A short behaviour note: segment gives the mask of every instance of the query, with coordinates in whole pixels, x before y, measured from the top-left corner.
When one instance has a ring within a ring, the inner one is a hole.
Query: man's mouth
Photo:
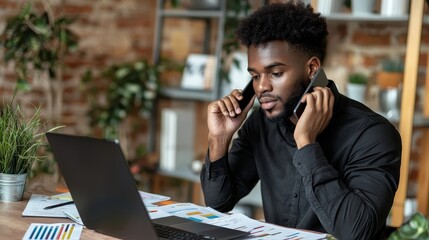
[[[269,110],[273,108],[276,104],[278,100],[277,98],[269,97],[261,97],[259,100],[261,108],[264,110]]]

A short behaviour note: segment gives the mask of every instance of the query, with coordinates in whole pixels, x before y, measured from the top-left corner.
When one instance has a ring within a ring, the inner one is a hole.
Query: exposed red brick
[[[390,34],[386,33],[382,33],[378,34],[365,32],[361,30],[357,30],[353,35],[352,39],[352,43],[365,46],[371,45],[378,46],[389,46],[390,44]]]
[[[427,53],[421,52],[419,56],[419,66],[421,66],[425,68],[426,68],[426,66],[428,61],[427,57],[428,59],[428,57]]]
[[[384,57],[382,56],[364,56],[363,61],[363,65],[367,67],[370,67],[377,66]]]
[[[0,1],[0,9],[9,9],[7,8],[15,9],[22,5],[22,3],[18,3],[14,1]]]
[[[79,5],[67,4],[63,6],[63,10],[66,15],[78,15],[88,13],[92,13],[93,11],[93,6],[91,5]]]
[[[133,16],[122,17],[116,20],[116,23],[117,27],[121,28],[138,27],[153,27],[154,25],[154,21],[148,20],[145,16],[139,15],[131,15]]]
[[[397,39],[398,43],[402,45],[405,45],[407,42],[408,35],[405,33],[404,34],[400,34]]]

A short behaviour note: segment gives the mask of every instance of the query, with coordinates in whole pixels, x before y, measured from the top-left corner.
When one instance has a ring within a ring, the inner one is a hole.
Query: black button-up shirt
[[[210,164],[208,156],[201,174],[201,179],[206,205],[225,212],[231,210],[238,201],[252,190],[260,179],[264,213],[267,222],[289,227],[326,232],[339,239],[377,239],[384,229],[399,181],[401,154],[401,141],[399,133],[391,123],[362,104],[350,99],[339,93],[334,83],[331,80],[329,85],[335,97],[334,114],[328,126],[317,138],[317,142],[306,146],[298,150],[293,135],[295,125],[290,122],[278,123],[268,120],[260,109],[253,112],[243,125],[233,143],[228,155]]]

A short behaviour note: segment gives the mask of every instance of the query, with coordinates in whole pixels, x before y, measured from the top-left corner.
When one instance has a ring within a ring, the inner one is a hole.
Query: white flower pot
[[[375,4],[375,0],[352,0],[352,14],[355,15],[369,15],[373,14],[374,4]]]
[[[319,0],[317,6],[317,11],[321,13],[323,15],[329,15],[333,13],[340,12],[343,3],[342,0]]]
[[[409,0],[382,0],[380,12],[381,15],[386,16],[403,16],[408,15],[409,5]]]
[[[347,96],[350,97],[350,98],[363,103],[364,101],[365,103],[366,85],[360,84],[358,84],[348,83],[347,88]]]

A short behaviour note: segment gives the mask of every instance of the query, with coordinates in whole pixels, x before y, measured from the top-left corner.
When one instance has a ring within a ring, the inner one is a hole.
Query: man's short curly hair
[[[236,31],[236,36],[241,43],[247,47],[262,44],[276,40],[283,40],[290,44],[292,48],[298,51],[306,57],[317,56],[322,62],[326,54],[327,38],[328,34],[326,20],[318,13],[314,13],[312,7],[301,2],[289,1],[285,3],[275,3],[264,6],[256,11],[252,14],[241,21]]]

